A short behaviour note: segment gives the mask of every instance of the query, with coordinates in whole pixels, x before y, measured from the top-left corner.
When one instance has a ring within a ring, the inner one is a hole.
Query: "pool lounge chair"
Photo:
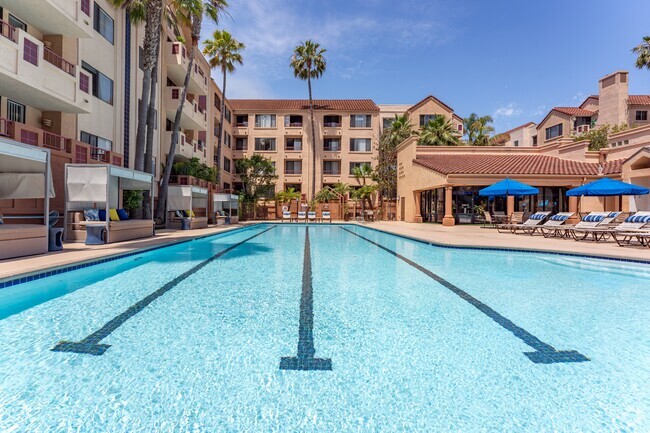
[[[536,212],[529,217],[526,221],[520,224],[511,224],[505,225],[511,233],[516,234],[520,230],[526,233],[531,230],[536,226],[538,226],[542,224],[551,212]]]
[[[306,212],[304,211],[298,211],[297,221],[300,222],[306,222],[307,220]]]
[[[499,232],[502,230],[509,232],[511,231],[510,228],[511,226],[523,223],[524,212],[513,212],[509,217],[505,223],[496,223],[496,227]],[[500,213],[495,212],[495,218],[500,218],[504,216]]]
[[[321,220],[323,222],[331,222],[331,215],[330,211],[322,211]]]
[[[554,227],[541,228],[542,234],[546,237],[557,237],[566,238],[571,237],[571,231],[575,228],[592,228],[604,222],[606,217],[611,213],[607,212],[591,212],[583,217],[576,225],[562,225]]]
[[[282,214],[282,221],[285,222],[291,222],[292,218],[291,217],[291,212],[287,211],[283,211]]]
[[[523,228],[524,233],[528,234],[532,236],[538,231],[546,237],[547,237],[543,230],[551,230],[558,227],[562,226],[570,217],[574,215],[574,212],[561,212],[557,214],[552,216],[544,223],[542,225],[532,226],[532,228]]]
[[[624,232],[620,233],[612,232],[611,235],[620,247],[621,246],[632,245],[632,240],[636,239],[640,245],[650,247],[650,229],[642,231],[634,232]]]
[[[316,212],[314,211],[309,211],[308,214],[308,220],[311,221],[315,222],[316,220]]]
[[[621,223],[615,226],[609,226],[605,227],[600,225],[594,228],[574,229],[571,233],[576,241],[591,239],[595,241],[607,240],[609,237],[613,237],[619,245],[628,244],[633,238],[627,237],[623,234],[627,233],[638,232],[645,227],[650,225],[650,211],[640,211],[628,217]]]

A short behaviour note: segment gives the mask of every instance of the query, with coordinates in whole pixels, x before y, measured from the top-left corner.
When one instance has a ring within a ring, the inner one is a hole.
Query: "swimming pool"
[[[160,249],[0,289],[0,432],[140,432],[291,431],[632,432],[650,432],[650,306],[648,265],[545,254],[442,248],[352,225],[277,225],[255,226]]]

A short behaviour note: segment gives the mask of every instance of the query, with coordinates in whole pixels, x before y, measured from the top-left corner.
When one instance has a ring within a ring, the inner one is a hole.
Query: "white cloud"
[[[509,118],[513,117],[518,116],[522,113],[515,103],[510,103],[506,105],[501,107],[500,107],[495,110],[492,117],[496,119],[501,118]]]

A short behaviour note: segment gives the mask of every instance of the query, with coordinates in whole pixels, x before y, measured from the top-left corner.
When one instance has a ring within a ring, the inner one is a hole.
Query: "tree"
[[[293,68],[294,76],[302,80],[306,80],[308,84],[309,100],[309,113],[311,129],[311,156],[312,162],[311,167],[311,193],[309,199],[312,199],[315,195],[316,173],[316,141],[311,80],[320,78],[324,74],[326,67],[326,61],[324,57],[325,49],[321,48],[319,43],[308,40],[295,47],[290,63],[291,68]]]
[[[191,46],[189,50],[189,58],[188,65],[183,85],[179,99],[179,104],[176,111],[173,125],[169,151],[167,155],[165,167],[159,192],[158,201],[156,209],[156,219],[164,220],[166,205],[169,181],[176,151],[176,147],[178,142],[182,112],[186,98],[195,58],[195,53],[199,42],[202,25],[203,16],[206,15],[216,23],[218,22],[219,14],[223,12],[227,6],[226,0],[173,0],[171,5],[174,5],[175,12],[174,16],[181,25],[189,25],[191,30]]]
[[[642,42],[630,51],[638,56],[635,62],[635,66],[639,69],[644,69],[642,68],[650,69],[650,36],[646,36],[642,38]]]
[[[464,131],[467,136],[467,143],[474,146],[485,146],[490,145],[490,135],[495,131],[491,123],[493,122],[493,118],[489,115],[483,116],[479,116],[475,113],[471,113],[469,117],[463,119]]]
[[[375,170],[376,180],[378,184],[380,193],[380,202],[383,203],[383,196],[392,198],[396,198],[397,174],[397,146],[405,140],[415,134],[414,129],[407,116],[403,115],[396,115],[390,127],[385,129],[380,136],[377,160],[377,166]]]
[[[459,138],[458,133],[451,121],[440,115],[438,115],[424,125],[419,133],[418,141],[418,145],[429,146],[455,146],[459,144]]]
[[[377,185],[372,185],[373,188],[367,188],[367,179],[373,177],[374,173],[372,167],[368,164],[362,164],[362,165],[354,167],[351,174],[360,185],[360,188],[353,191],[353,197],[362,201],[362,212],[364,212],[366,203],[372,208],[372,203],[371,199],[372,193],[377,190]],[[363,190],[363,193],[358,192]]]
[[[325,202],[329,202],[333,200],[337,200],[341,198],[341,195],[337,192],[330,186],[325,186],[315,195],[314,200],[317,202],[321,203]]]
[[[253,205],[253,218],[256,219],[256,205],[257,201],[263,192],[273,185],[278,177],[275,172],[275,167],[271,159],[266,158],[259,154],[255,154],[248,158],[239,159],[235,162],[236,172],[239,173],[243,186],[243,202]]]
[[[295,188],[289,188],[284,191],[279,192],[275,195],[275,199],[280,202],[283,203],[289,203],[293,200],[297,200],[301,198],[301,193],[295,190]]]
[[[217,184],[220,184],[221,160],[222,145],[224,130],[223,126],[225,109],[226,91],[226,78],[228,73],[234,73],[236,64],[243,65],[243,59],[240,52],[245,49],[245,45],[233,38],[231,34],[224,30],[215,30],[211,39],[204,41],[204,47],[203,54],[209,56],[209,60],[210,67],[214,69],[219,68],[222,73],[222,91],[220,121],[216,158],[218,171]]]

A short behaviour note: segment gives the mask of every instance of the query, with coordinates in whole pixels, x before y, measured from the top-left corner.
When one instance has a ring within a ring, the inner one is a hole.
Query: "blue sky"
[[[294,78],[288,64],[293,48],[301,41],[312,38],[326,48],[327,72],[314,85],[314,98],[371,98],[377,103],[414,103],[431,93],[450,106],[463,118],[473,112],[493,115],[497,131],[503,131],[528,121],[540,121],[552,106],[572,106],[580,104],[586,95],[597,93],[598,79],[618,69],[630,70],[630,94],[650,94],[650,70],[636,70],[630,49],[650,33],[648,0],[627,0],[620,2],[597,0],[494,1],[367,0],[230,0],[230,16],[218,24],[248,46],[244,53],[245,64],[228,78],[228,98],[306,98],[307,84]],[[207,37],[216,27],[207,22],[202,33]],[[221,83],[220,72],[212,71],[215,82]]]

